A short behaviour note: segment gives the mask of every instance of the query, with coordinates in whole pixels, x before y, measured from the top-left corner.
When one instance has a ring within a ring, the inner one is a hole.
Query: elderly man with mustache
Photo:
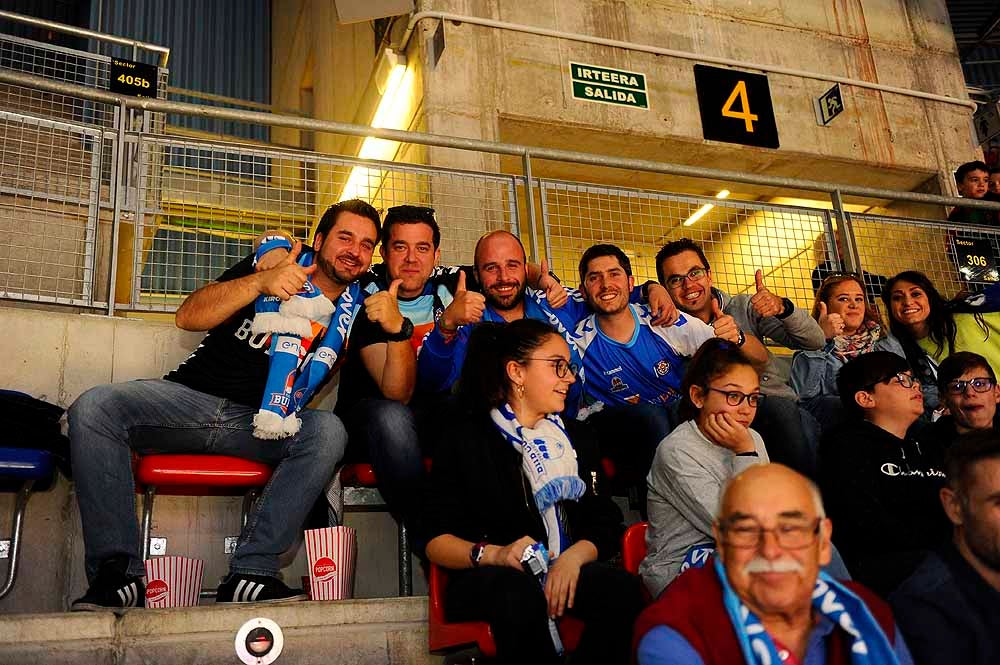
[[[840,583],[819,570],[831,559],[831,521],[826,518],[819,491],[809,480],[787,467],[778,464],[756,465],[735,476],[726,488],[714,529],[717,555],[705,567],[688,569],[641,615],[636,625],[637,656],[639,665],[685,664],[690,665],[771,665],[912,664],[912,658],[885,602],[857,583]]]

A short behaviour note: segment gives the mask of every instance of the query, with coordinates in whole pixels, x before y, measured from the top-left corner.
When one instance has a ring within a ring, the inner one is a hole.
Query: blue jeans
[[[368,398],[357,401],[343,416],[349,436],[350,446],[347,456],[349,462],[368,462],[372,464],[380,491],[394,517],[412,523],[412,519],[419,514],[419,509],[424,471],[420,438],[418,431],[418,421],[422,414],[397,401],[378,398]]]
[[[131,453],[199,453],[234,456],[273,465],[275,469],[249,517],[229,566],[232,573],[274,576],[280,569],[278,556],[294,544],[307,514],[329,481],[345,450],[347,435],[342,423],[333,413],[307,409],[301,412],[302,428],[297,435],[280,440],[262,440],[252,436],[252,419],[257,409],[205,394],[167,380],[143,380],[95,387],[81,395],[67,412],[74,478],[83,527],[87,579],[93,581],[101,563],[112,556],[125,556],[129,560],[128,575],[145,575],[140,553]]]

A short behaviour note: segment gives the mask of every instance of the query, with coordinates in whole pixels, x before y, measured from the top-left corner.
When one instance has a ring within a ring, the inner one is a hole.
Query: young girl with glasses
[[[717,511],[721,489],[732,476],[751,465],[770,462],[761,436],[749,427],[764,396],[760,393],[759,369],[733,344],[717,338],[705,342],[693,357],[684,376],[680,409],[681,424],[659,444],[647,481],[648,489],[647,507],[650,525],[647,533],[648,553],[640,568],[640,575],[654,598],[679,574],[686,557],[694,547],[713,541],[712,527]]]
[[[584,621],[584,629],[573,663],[628,663],[632,626],[642,602],[638,579],[606,561],[619,554],[623,515],[613,501],[603,493],[596,442],[586,425],[559,417],[577,371],[564,338],[544,322],[524,319],[505,324],[480,323],[472,331],[459,385],[462,408],[457,416],[442,424],[423,512],[422,535],[429,540],[425,552],[432,564],[448,570],[448,583],[443,600],[449,621],[486,621],[491,625],[499,662],[557,664],[560,660],[556,624],[567,613]],[[546,576],[522,563],[527,549],[543,546],[550,558]]]

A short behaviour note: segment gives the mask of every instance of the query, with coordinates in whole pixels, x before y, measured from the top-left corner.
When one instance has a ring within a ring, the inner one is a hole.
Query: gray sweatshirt
[[[751,303],[751,295],[743,294],[732,296],[718,289],[713,288],[713,296],[717,298],[724,313],[733,317],[739,327],[745,332],[753,335],[762,341],[766,337],[781,345],[794,350],[815,350],[822,349],[826,342],[824,333],[818,323],[802,308],[795,306],[789,316],[784,318],[759,316]],[[772,355],[768,350],[769,359],[761,376],[761,392],[767,395],[797,400],[797,396],[785,380]]]
[[[648,490],[647,507],[649,522],[646,539],[648,552],[639,569],[642,579],[654,598],[676,577],[687,553],[693,546],[714,541],[712,526],[718,512],[722,489],[730,478],[752,465],[770,462],[762,439],[756,431],[750,430],[758,456],[740,456],[710,441],[699,429],[692,419],[680,425],[659,443],[647,481]]]

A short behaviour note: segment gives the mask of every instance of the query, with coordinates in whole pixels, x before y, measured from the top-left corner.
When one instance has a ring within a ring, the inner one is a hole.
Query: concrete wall
[[[138,320],[48,311],[36,311],[8,303],[0,305],[0,326],[11,343],[0,366],[0,387],[22,391],[66,408],[86,389],[98,384],[159,377],[177,365],[196,347],[202,335],[178,330],[171,322]],[[61,477],[51,490],[35,493],[28,503],[20,571],[14,590],[0,602],[0,612],[42,612],[61,611],[87,588],[83,573],[83,550],[79,516],[71,484]],[[239,535],[240,497],[185,497],[163,496],[156,498],[152,533],[167,538],[167,553],[205,559],[205,586],[212,586],[228,567],[223,538]],[[396,526],[389,514],[380,512],[347,514],[347,524],[358,529],[358,559],[355,596],[361,598],[396,596]],[[285,579],[294,586],[307,571],[304,548],[300,547],[286,555]],[[14,496],[4,492],[0,497],[0,537],[9,537]],[[427,593],[418,565],[414,564],[416,594]],[[329,390],[319,406],[332,407],[332,397]],[[0,571],[6,572],[6,561],[0,561]]]

